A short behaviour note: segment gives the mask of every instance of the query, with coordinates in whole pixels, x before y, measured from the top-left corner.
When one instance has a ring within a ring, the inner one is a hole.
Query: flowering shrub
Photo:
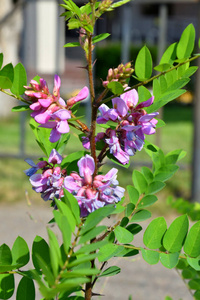
[[[25,103],[14,108],[13,111],[29,110],[31,115],[30,125],[44,154],[37,163],[29,159],[25,161],[31,166],[25,172],[29,179],[34,191],[41,194],[42,199],[51,203],[53,216],[52,222],[56,224],[61,232],[62,239],[61,243],[51,228],[47,227],[49,242],[38,236],[33,240],[32,255],[33,268],[26,270],[22,269],[30,261],[29,249],[24,239],[17,237],[11,250],[6,244],[0,245],[0,299],[10,299],[14,292],[14,273],[22,277],[17,288],[16,300],[35,300],[35,281],[39,287],[43,300],[64,299],[90,300],[93,296],[99,294],[92,292],[99,277],[117,275],[121,269],[116,266],[105,267],[112,257],[134,256],[141,252],[143,259],[150,264],[156,264],[160,261],[164,267],[181,269],[183,278],[189,279],[184,274],[192,273],[192,279],[188,283],[188,288],[194,290],[193,297],[199,300],[200,288],[199,268],[200,246],[200,221],[195,222],[189,230],[189,217],[184,214],[175,219],[168,228],[164,217],[154,218],[149,224],[143,234],[143,247],[136,247],[132,242],[135,235],[143,230],[139,223],[150,218],[151,214],[146,208],[152,205],[158,200],[155,194],[165,187],[165,183],[178,169],[177,162],[185,155],[183,150],[175,150],[165,155],[157,146],[146,141],[146,136],[156,133],[156,129],[165,123],[158,119],[158,109],[185,92],[182,88],[189,82],[189,78],[198,68],[189,64],[200,55],[191,56],[195,41],[195,31],[192,23],[185,29],[179,41],[169,46],[163,55],[159,65],[154,68],[159,74],[152,76],[153,65],[150,51],[145,45],[139,52],[133,67],[130,62],[108,70],[108,75],[102,83],[103,91],[100,95],[96,95],[93,80],[93,69],[92,52],[96,43],[108,37],[107,33],[94,36],[95,21],[104,13],[124,4],[130,0],[115,1],[105,0],[98,2],[91,0],[80,8],[71,0],[65,0],[61,5],[66,10],[63,14],[68,22],[68,29],[79,29],[79,42],[66,44],[66,47],[82,47],[86,55],[89,87],[84,87],[75,97],[65,100],[60,97],[61,79],[55,74],[53,94],[49,91],[46,81],[42,78],[35,77],[27,86],[25,68],[19,63],[13,68],[12,64],[5,65],[0,71],[0,91]],[[105,175],[101,166],[108,160],[125,168],[130,167],[130,160],[140,150],[145,150],[152,160],[152,168],[142,167],[140,171],[133,169],[132,178],[133,184],[126,187],[128,197],[125,201],[125,189],[120,186],[120,180],[117,176],[118,169],[113,167]],[[91,102],[91,121],[89,127],[75,115],[79,102],[89,97]],[[79,130],[80,145],[82,150],[67,154],[67,146],[72,128]],[[110,226],[105,226],[103,220],[112,215],[117,215]],[[139,82],[133,86],[128,85],[132,75]],[[153,96],[145,86],[148,83],[153,85]],[[3,62],[3,54],[0,54],[0,68]],[[97,124],[102,129],[97,131]]]

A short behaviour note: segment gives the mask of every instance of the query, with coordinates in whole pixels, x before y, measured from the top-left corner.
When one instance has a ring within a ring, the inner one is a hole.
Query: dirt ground
[[[131,258],[118,258],[112,260],[112,264],[121,267],[121,273],[113,277],[102,278],[97,284],[94,291],[105,295],[104,297],[94,297],[94,299],[111,300],[128,300],[129,295],[132,295],[132,300],[164,300],[166,295],[171,296],[173,300],[190,300],[192,298],[182,280],[178,275],[175,270],[169,270],[165,268],[160,264],[152,266],[148,265],[139,255]],[[41,201],[34,205],[28,206],[25,202],[21,201],[22,202],[5,204],[5,202],[0,204],[0,218],[1,222],[0,229],[0,244],[6,243],[10,248],[18,235],[25,239],[31,249],[32,242],[37,234],[47,239],[46,228],[46,223],[52,218],[51,209],[47,207],[47,203]],[[135,243],[136,246],[140,246],[142,234],[138,234],[139,238]],[[38,292],[37,293],[36,300],[40,300],[42,298]],[[140,224],[144,228],[149,222]],[[11,300],[15,299],[14,294]],[[19,280],[17,277],[16,284]]]

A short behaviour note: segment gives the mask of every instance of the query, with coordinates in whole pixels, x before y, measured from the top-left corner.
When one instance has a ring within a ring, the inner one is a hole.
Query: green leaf
[[[14,70],[12,65],[11,63],[6,65],[0,70],[0,88],[5,89],[10,89],[12,87],[14,76]]]
[[[174,43],[172,44],[167,48],[162,57],[160,61],[160,64],[168,64],[172,65],[174,62],[176,58],[176,51],[177,43]]]
[[[115,244],[109,244],[104,246],[100,249],[99,253],[98,260],[101,262],[109,260],[111,257],[115,256],[123,250],[123,246],[119,246]]]
[[[164,64],[160,64],[155,67],[154,66],[154,70],[158,71],[159,72],[164,72],[170,69],[172,66],[171,64],[163,63]]]
[[[27,105],[19,105],[21,106],[17,106],[12,108],[12,112],[20,112],[29,110],[29,106]]]
[[[128,193],[130,202],[134,204],[135,206],[138,201],[139,199],[139,194],[138,190],[134,187],[130,185],[128,185],[127,188],[126,187]]]
[[[79,244],[81,244],[93,239],[94,238],[96,237],[101,233],[107,229],[107,227],[102,225],[102,226],[95,227],[80,237],[80,239],[78,243]]]
[[[103,40],[110,36],[110,34],[108,33],[103,33],[101,34],[100,34],[92,38],[92,43],[94,44]]]
[[[33,280],[26,277],[22,277],[18,286],[16,298],[16,300],[35,300],[35,289],[34,285]]]
[[[164,183],[161,181],[154,181],[151,183],[150,184],[147,189],[146,194],[154,194],[161,190],[165,187],[165,183]]]
[[[28,85],[27,84],[27,76],[26,71],[24,67],[21,63],[19,63],[15,66],[14,71],[14,80],[11,89],[10,89],[13,94],[18,96],[23,94],[25,90],[24,86]]]
[[[12,252],[13,264],[20,264],[22,266],[26,265],[29,261],[29,249],[27,244],[23,238],[19,236],[18,237],[15,241],[12,248]]]
[[[190,289],[196,290],[200,290],[200,279],[193,279],[189,281],[188,284]]]
[[[148,186],[148,184],[143,174],[137,170],[134,170],[132,176],[133,183],[140,194],[141,194],[145,193]]]
[[[142,174],[146,177],[145,178],[148,183],[148,184],[152,182],[154,177],[152,172],[151,171],[148,167],[142,167],[141,170]],[[157,125],[156,126],[157,128]]]
[[[107,206],[100,208],[97,210],[96,210],[90,214],[88,216],[84,224],[84,225],[81,230],[80,235],[84,234],[88,231],[94,227],[99,223],[105,218],[109,216],[114,210],[115,209],[114,205],[107,205]]]
[[[138,224],[132,223],[134,224],[130,224],[125,228],[133,234],[131,235],[136,235],[138,233],[142,230],[142,227]]]
[[[117,239],[119,243],[131,243],[133,239],[133,236],[131,232],[130,232],[126,229],[120,226],[117,226],[114,231],[116,239]]]
[[[115,8],[119,7],[131,1],[132,0],[122,0],[117,2],[116,2],[110,5],[110,6],[107,10],[109,11],[114,9]]]
[[[143,81],[144,80],[146,80],[150,78],[152,73],[152,59],[151,54],[149,50],[145,45],[139,52],[135,62],[135,73],[138,78]]]
[[[187,261],[191,267],[197,271],[200,271],[200,257],[195,258],[187,257]]]
[[[155,195],[147,195],[143,197],[139,203],[138,207],[137,208],[139,209],[144,208],[150,206],[155,203],[158,199]]]
[[[124,89],[121,83],[116,81],[112,81],[108,83],[107,88],[110,89],[113,94],[118,95],[122,94],[124,91]]]
[[[58,242],[58,241],[55,234],[54,233],[51,229],[47,228],[48,235],[49,237],[50,255],[51,266],[55,277],[59,274],[58,273],[59,266],[62,267],[62,261],[60,249]]]
[[[164,253],[160,253],[160,261],[164,267],[165,266],[167,268],[171,269],[175,267],[177,265],[179,257],[179,253],[170,253],[168,254]]]
[[[48,282],[49,286],[50,286],[54,285],[55,281],[55,277],[52,272],[52,270],[50,264],[48,265],[40,256],[36,254],[37,261],[40,266],[40,270],[41,269],[44,276],[45,276],[45,280]]]
[[[60,201],[56,199],[55,198],[55,202],[60,212],[65,216],[66,216],[67,219],[69,224],[70,224],[71,230],[73,233],[76,227],[76,220],[74,216],[74,215],[71,210],[65,203]]]
[[[192,226],[187,236],[185,241],[184,250],[186,254],[192,257],[196,257],[200,255],[200,221],[198,221]]]
[[[100,254],[97,253],[93,253],[95,254],[84,255],[80,257],[76,258],[77,259],[68,264],[68,267],[69,269],[76,266],[86,262],[92,261],[94,259]]]
[[[65,43],[64,47],[76,47],[80,46],[80,43],[78,42],[71,42],[66,44]]]
[[[152,97],[151,93],[150,92],[145,86],[140,86],[138,89],[138,93],[139,99],[138,104],[141,102],[146,101]]]
[[[125,216],[128,217],[132,214],[135,208],[135,205],[132,203],[128,203],[126,207],[126,209]]]
[[[133,216],[131,219],[131,222],[139,222],[144,221],[150,218],[151,216],[151,212],[150,212],[147,210],[139,210],[141,211],[137,211]]]
[[[200,291],[199,290],[195,292],[193,296],[195,300],[200,300]]]
[[[154,101],[154,103],[146,109],[147,113],[151,113],[156,111],[160,108],[167,104],[169,102],[175,99],[176,99],[184,93],[187,91],[182,89],[180,90],[175,90],[164,93],[158,101]]]
[[[151,250],[147,250],[142,248],[141,249],[142,256],[145,261],[151,265],[157,264],[159,261],[159,253],[155,251]]]
[[[164,236],[163,243],[164,248],[170,252],[176,252],[180,251],[184,243],[185,238],[187,234],[189,225],[189,221],[187,215],[182,215],[174,220],[168,229]]]
[[[14,275],[12,274],[0,274],[0,299],[4,299],[5,300],[11,298],[14,292],[15,283],[14,282]]]
[[[0,247],[0,266],[3,265],[11,265],[12,263],[12,256],[10,248],[5,244],[2,244]]]
[[[167,225],[165,220],[163,217],[159,217],[155,219],[149,224],[144,233],[143,240],[145,246],[151,249],[156,249],[161,247],[162,245],[162,239],[167,229]]]
[[[64,200],[65,202],[71,210],[71,211],[73,214],[76,220],[77,225],[79,225],[81,221],[80,218],[80,208],[77,200],[70,192],[65,189],[64,190],[64,197],[65,195]]]
[[[49,247],[45,240],[41,237],[40,236],[36,236],[33,242],[32,249],[32,259],[34,267],[38,270],[41,268],[40,263],[37,258],[38,256],[42,258],[44,262],[48,265],[50,265],[50,256]]]
[[[177,55],[178,59],[189,58],[194,48],[195,38],[195,29],[192,23],[186,27],[186,28],[183,32],[181,36],[180,40],[177,46]]]
[[[164,166],[159,169],[158,170],[155,174],[154,180],[155,179],[157,181],[165,181],[172,177],[174,174],[179,168],[178,166],[174,165],[168,165]]]
[[[71,239],[72,233],[71,228],[66,216],[62,216],[61,221],[61,229],[63,240],[64,245],[65,253],[68,254],[69,248],[71,244]]]
[[[107,277],[116,275],[121,272],[121,269],[119,267],[115,266],[112,266],[108,268],[99,275],[98,277]]]
[[[1,69],[3,62],[3,53],[0,53],[0,69]]]
[[[71,270],[66,272],[64,271],[61,275],[62,278],[73,278],[83,276],[89,276],[96,275],[100,273],[100,270],[98,269],[86,269],[85,268],[81,269]]]
[[[166,164],[174,164],[178,161],[185,157],[186,153],[186,152],[181,149],[177,149],[177,150],[172,151],[167,154],[166,157]]]
[[[104,240],[102,241],[101,241],[85,245],[76,251],[76,254],[84,254],[88,253],[88,254],[92,252],[93,251],[97,251],[95,250],[99,249],[104,246],[109,242],[105,240]]]

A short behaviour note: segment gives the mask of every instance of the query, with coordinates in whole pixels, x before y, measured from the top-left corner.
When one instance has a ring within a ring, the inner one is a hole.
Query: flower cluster
[[[62,158],[59,154],[55,149],[53,149],[49,157],[48,162],[46,161],[41,161],[36,165],[30,160],[26,160],[31,167],[31,168],[25,171],[26,175],[30,177],[30,181],[32,185],[34,190],[38,193],[41,193],[41,196],[45,201],[50,200],[54,200],[54,198],[56,198],[60,199],[63,195],[63,186],[64,176],[66,175],[66,171],[65,170],[61,170],[61,166],[55,166],[62,163]],[[42,174],[36,174],[36,172],[40,169],[42,170]]]
[[[94,160],[91,156],[87,155],[78,161],[79,173],[72,172],[68,177],[66,170],[57,165],[62,163],[62,158],[54,148],[49,157],[49,161],[41,161],[37,164],[30,160],[26,160],[31,167],[25,171],[26,175],[30,176],[30,181],[34,189],[37,193],[41,193],[41,196],[45,201],[50,200],[54,201],[54,198],[60,199],[63,195],[63,187],[74,195],[77,200],[80,207],[81,217],[84,217],[93,211],[108,204],[118,203],[124,195],[124,189],[118,186],[118,182],[116,179],[118,170],[114,168],[109,171],[106,175],[98,175],[93,178],[92,176],[95,168]],[[43,170],[41,174],[35,174],[39,169]]]
[[[93,178],[92,176],[94,172],[95,166],[94,160],[91,156],[87,155],[81,158],[78,162],[79,174],[73,172],[68,176],[65,177],[64,182],[64,187],[70,192],[74,195],[78,202],[81,210],[81,216],[84,217],[95,210],[108,204],[116,203],[116,202],[120,201],[124,194],[124,189],[118,186],[118,182],[116,179],[117,169],[113,168],[105,175],[98,175]]]
[[[59,76],[55,74],[54,81],[54,85],[53,94],[50,93],[46,81],[42,78],[40,78],[40,83],[32,79],[29,86],[25,86],[26,89],[25,94],[25,98],[30,104],[30,108],[33,112],[32,111],[31,115],[39,125],[40,123],[40,127],[51,128],[50,140],[53,144],[53,142],[57,142],[60,138],[62,134],[69,132],[69,126],[67,120],[71,118],[71,113],[70,109],[75,103],[84,99],[88,97],[89,91],[87,87],[85,87],[79,92],[77,96],[70,99],[66,103],[60,96],[60,91],[61,81]]]
[[[142,102],[138,104],[138,95],[137,91],[133,89],[126,92],[119,97],[112,99],[113,108],[109,108],[107,105],[103,104],[99,107],[100,115],[97,119],[97,123],[101,124],[105,124],[109,121],[117,122],[117,125],[107,129],[105,133],[102,132],[96,135],[96,141],[104,141],[110,149],[110,153],[118,160],[123,164],[127,164],[129,161],[129,157],[135,154],[136,150],[140,151],[143,147],[145,138],[144,134],[150,135],[155,133],[155,128],[157,121],[154,117],[159,114],[156,112],[149,114],[143,109],[149,106],[153,103],[154,97],[152,97],[146,101]]]

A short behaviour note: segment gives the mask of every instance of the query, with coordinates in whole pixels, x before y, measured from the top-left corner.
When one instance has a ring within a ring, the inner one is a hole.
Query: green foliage
[[[149,50],[145,45],[139,52],[135,62],[135,73],[136,75],[138,80],[143,81],[144,81],[150,78],[152,73],[152,59],[151,54]]]

